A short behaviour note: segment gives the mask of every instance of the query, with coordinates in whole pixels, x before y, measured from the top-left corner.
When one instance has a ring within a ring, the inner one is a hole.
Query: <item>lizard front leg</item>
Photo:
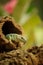
[[[13,49],[17,48],[16,47],[16,45],[12,42],[12,38],[13,37],[9,36],[9,46]]]

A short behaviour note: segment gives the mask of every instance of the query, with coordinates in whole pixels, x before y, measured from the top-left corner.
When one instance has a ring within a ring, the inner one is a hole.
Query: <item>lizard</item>
[[[27,40],[26,39],[24,36],[18,34],[14,34],[13,32],[13,34],[11,33],[9,34],[7,34],[6,37],[9,41],[14,41],[19,42],[20,41],[24,43],[26,43]]]

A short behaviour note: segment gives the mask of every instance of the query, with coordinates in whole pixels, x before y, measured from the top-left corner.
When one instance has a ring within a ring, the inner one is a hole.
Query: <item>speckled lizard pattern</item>
[[[13,34],[7,34],[6,37],[8,40],[13,41],[19,42],[20,41],[26,43],[26,41],[25,37],[21,36],[23,35]]]

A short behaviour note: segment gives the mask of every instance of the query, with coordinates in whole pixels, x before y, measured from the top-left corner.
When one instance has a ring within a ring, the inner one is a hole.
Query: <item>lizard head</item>
[[[26,41],[27,41],[25,37],[21,35],[18,35],[18,38],[21,42],[26,43]]]

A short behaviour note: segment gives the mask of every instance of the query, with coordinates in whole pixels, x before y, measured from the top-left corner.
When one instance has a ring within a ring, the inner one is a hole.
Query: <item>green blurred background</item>
[[[42,31],[43,30],[42,28],[40,28],[40,24],[43,24],[43,0],[15,0],[18,1],[17,5],[15,7],[12,13],[9,14],[3,7],[8,1],[10,1],[10,0],[0,0],[0,17],[5,15],[9,15],[13,17],[17,23],[19,23],[23,28],[24,29],[24,34],[26,36],[27,39],[27,43],[23,47],[22,49],[27,49],[33,46],[33,45],[36,45],[37,43],[39,43],[40,40],[40,43],[43,43],[43,41],[41,42],[40,39],[37,41],[38,38],[36,37],[38,35],[38,32]],[[40,33],[38,37],[40,38],[40,35],[41,33]],[[41,37],[41,39],[43,40],[42,38],[43,38],[43,37]],[[36,28],[39,27],[39,28]],[[39,29],[37,30],[37,29]],[[38,30],[40,30],[38,31]],[[11,4],[12,5],[12,4]],[[41,30],[42,29],[42,30]],[[42,33],[43,34],[43,33]],[[41,35],[42,36],[42,35]]]

